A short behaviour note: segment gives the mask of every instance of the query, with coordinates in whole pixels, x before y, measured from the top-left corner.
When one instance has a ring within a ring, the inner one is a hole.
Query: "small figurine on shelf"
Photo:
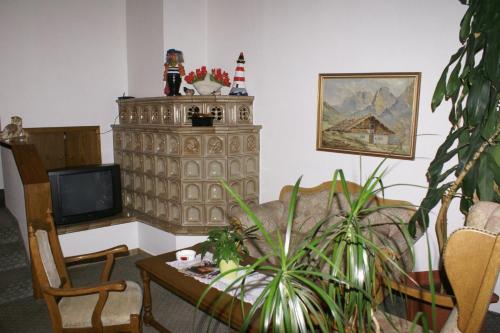
[[[24,136],[24,131],[22,125],[22,118],[18,116],[12,116],[11,119],[11,123],[6,126],[3,130],[1,134],[1,138],[5,140],[7,140],[17,138],[22,139]]]
[[[182,82],[182,78],[185,74],[183,63],[183,55],[182,51],[173,49],[168,49],[166,56],[166,61],[164,65],[164,76],[163,80],[166,81],[164,91],[165,95],[172,96],[177,96],[181,95],[179,91]]]
[[[245,70],[244,67],[245,61],[244,57],[243,52],[241,52],[237,61],[237,65],[235,71],[232,88],[231,89],[229,93],[229,95],[243,96],[247,96],[248,94],[245,85],[245,73],[244,75]]]

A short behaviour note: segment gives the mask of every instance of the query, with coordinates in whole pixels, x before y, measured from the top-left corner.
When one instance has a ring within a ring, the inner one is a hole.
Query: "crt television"
[[[103,165],[97,165],[58,169],[48,171],[51,188],[54,221],[56,225],[64,225],[96,219],[114,215],[122,211],[120,168],[118,164],[105,164]]]

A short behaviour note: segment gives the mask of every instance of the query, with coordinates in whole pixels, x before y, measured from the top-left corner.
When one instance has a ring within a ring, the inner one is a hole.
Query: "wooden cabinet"
[[[35,128],[24,128],[27,138],[27,142],[35,146],[42,160],[42,162],[46,170],[58,168],[70,167],[84,165],[101,164],[101,156],[99,126],[83,126],[79,127],[57,127]]]
[[[203,227],[227,225],[229,215],[238,205],[223,189],[220,180],[225,180],[249,203],[259,203],[259,134],[261,126],[253,125],[253,97],[219,96],[180,96],[176,97],[141,98],[118,101],[120,124],[112,126],[114,134],[114,151],[115,163],[121,164],[124,207],[155,219],[160,224],[187,227]],[[214,127],[192,127],[191,117],[196,114],[211,114],[214,118]]]

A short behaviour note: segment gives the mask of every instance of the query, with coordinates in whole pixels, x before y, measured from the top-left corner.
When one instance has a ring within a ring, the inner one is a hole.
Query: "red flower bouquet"
[[[230,87],[230,81],[228,73],[218,68],[211,69],[210,80],[218,83],[224,86]],[[202,66],[202,67],[188,73],[184,78],[187,83],[192,84],[196,82],[205,80],[206,74],[207,76],[207,71],[206,66]]]

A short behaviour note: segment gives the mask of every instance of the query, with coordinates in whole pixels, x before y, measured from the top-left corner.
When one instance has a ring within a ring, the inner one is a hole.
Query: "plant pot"
[[[220,83],[210,80],[210,76],[208,73],[203,81],[198,81],[193,83],[193,85],[197,92],[201,95],[221,95],[221,90],[222,86]]]
[[[239,267],[238,263],[232,260],[229,261],[223,260],[219,262],[219,268],[221,273],[224,273],[233,269],[235,269]],[[223,279],[228,280],[232,280],[236,279],[238,275],[238,271],[234,271],[234,272],[228,274],[223,277]]]

